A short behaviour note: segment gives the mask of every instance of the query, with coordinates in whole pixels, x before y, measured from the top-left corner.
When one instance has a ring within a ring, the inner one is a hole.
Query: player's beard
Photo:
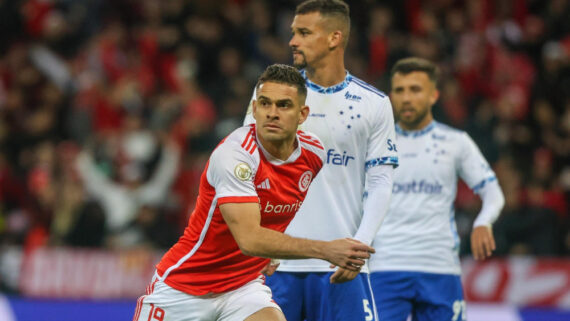
[[[429,111],[429,106],[424,106],[427,108],[419,109],[413,109],[415,114],[416,115],[413,115],[409,118],[405,118],[400,115],[405,111],[401,110],[398,115],[397,120],[399,122],[405,125],[405,127],[412,129],[419,129],[418,127],[427,116]]]
[[[298,69],[301,70],[306,68],[307,66],[306,58],[303,52],[296,52],[302,56],[302,61],[298,62],[293,59],[293,66]]]

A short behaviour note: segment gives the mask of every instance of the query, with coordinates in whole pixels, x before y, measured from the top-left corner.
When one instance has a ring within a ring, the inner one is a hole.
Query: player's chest
[[[260,201],[262,218],[276,221],[285,220],[293,216],[299,209],[307,193],[309,186],[315,175],[314,171],[306,164],[299,162],[278,166],[265,162],[260,165],[253,182]]]
[[[399,166],[396,172],[397,177],[412,175],[445,179],[454,177],[457,169],[457,164],[458,158],[456,146],[447,141],[435,139],[431,135],[427,135],[419,137],[405,137],[397,135],[397,143],[399,162]]]
[[[334,147],[341,148],[345,150],[358,144],[362,141],[365,141],[369,133],[367,125],[367,108],[362,102],[348,99],[341,94],[337,95],[327,95],[323,97],[307,97],[307,104],[310,108],[309,116],[301,128],[317,135],[321,140],[327,149]]]

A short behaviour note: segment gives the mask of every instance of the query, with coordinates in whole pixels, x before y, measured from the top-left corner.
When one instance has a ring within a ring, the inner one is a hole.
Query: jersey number
[[[463,300],[455,300],[453,304],[453,313],[452,321],[456,321],[459,320],[460,313],[462,317],[461,320],[466,320],[466,302]]]
[[[148,319],[147,321],[157,320],[160,321],[164,321],[165,313],[165,312],[162,308],[158,307],[155,307],[154,304],[151,303],[151,308]]]
[[[365,321],[369,321],[373,320],[373,314],[371,309],[370,308],[369,302],[367,299],[363,299],[363,305],[364,311],[366,315],[365,317]]]

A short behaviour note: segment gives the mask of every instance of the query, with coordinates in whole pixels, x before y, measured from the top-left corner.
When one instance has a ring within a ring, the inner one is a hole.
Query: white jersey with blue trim
[[[311,82],[302,71],[306,81],[308,91],[306,103],[311,109],[308,118],[299,128],[314,133],[322,142],[327,152],[324,167],[311,185],[305,201],[285,232],[293,236],[322,240],[330,240],[355,236],[362,218],[364,189],[366,170],[371,167],[383,165],[398,166],[398,159],[395,147],[395,130],[392,107],[387,95],[348,73],[343,82],[335,86],[325,88]],[[330,263],[315,258],[305,260],[282,260],[278,270],[296,272],[331,272]],[[249,111],[245,120],[245,124],[255,122]]]
[[[459,242],[454,215],[454,205],[458,176],[475,192],[489,182],[496,180],[496,176],[476,145],[467,133],[434,121],[421,131],[405,131],[396,125],[397,146],[400,164],[394,175],[393,191],[389,211],[373,243],[376,252],[369,261],[370,271],[413,271],[448,274],[460,274],[459,253]]]

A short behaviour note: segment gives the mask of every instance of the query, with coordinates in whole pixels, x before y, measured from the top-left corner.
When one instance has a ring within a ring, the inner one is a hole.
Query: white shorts
[[[147,295],[141,296],[138,300],[133,321],[242,321],[254,313],[264,308],[271,307],[281,310],[279,306],[273,301],[270,288],[264,284],[262,277],[256,279],[235,290],[215,295],[194,296],[177,290],[154,277]]]

